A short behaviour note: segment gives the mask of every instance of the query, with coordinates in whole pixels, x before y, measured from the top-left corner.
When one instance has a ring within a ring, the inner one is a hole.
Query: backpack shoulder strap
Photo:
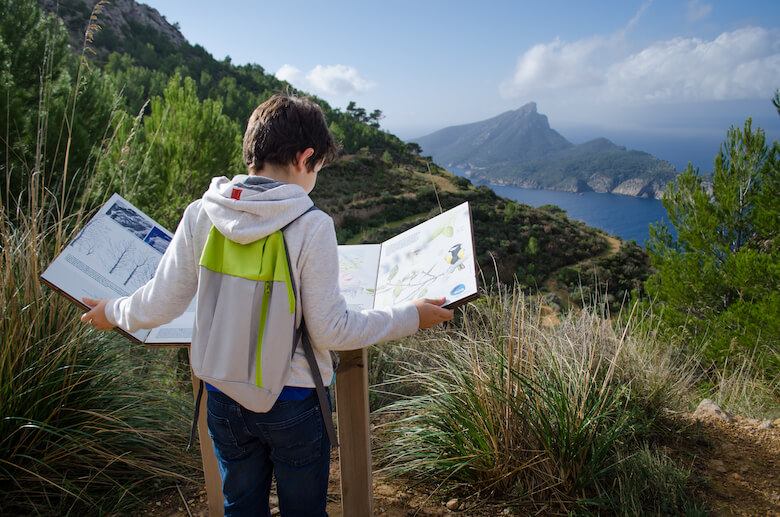
[[[290,277],[293,293],[297,293],[295,281],[295,277],[293,273],[293,269],[286,240],[284,237],[284,231],[294,222],[298,219],[311,211],[321,210],[317,207],[313,205],[304,212],[281,228],[285,252],[287,258],[288,268],[290,272]],[[303,318],[302,314],[301,320],[301,324],[295,331],[291,353],[292,358],[295,354],[300,337],[304,333]],[[298,306],[299,306],[296,298],[296,311]]]
[[[282,231],[286,230],[287,228],[297,220],[305,215],[310,212],[320,210],[319,208],[314,205],[310,207],[304,212],[291,221],[281,228]]]
[[[199,379],[199,386],[197,395],[195,403],[193,419],[191,427],[191,431],[188,444],[185,450],[189,451],[194,443],[196,431],[197,431],[197,424],[198,424],[201,401],[204,389],[204,381],[201,379]]]
[[[328,436],[332,447],[338,447],[338,440],[330,410],[330,406],[320,372],[306,328],[304,316],[302,314],[301,324],[295,332],[295,336],[291,354],[294,355],[299,341],[302,343],[305,355],[311,371],[315,384],[318,401]],[[295,220],[312,211],[321,210],[313,205],[302,214],[282,228],[282,231],[286,230]],[[291,279],[293,278],[292,271],[292,267],[289,261],[289,254],[287,254],[288,258],[288,266],[291,272]]]
[[[328,401],[321,375],[305,325],[305,321],[301,323],[301,338],[306,358],[311,370],[315,383],[317,396],[326,430],[332,447],[339,447],[338,440],[330,411],[330,405]]]

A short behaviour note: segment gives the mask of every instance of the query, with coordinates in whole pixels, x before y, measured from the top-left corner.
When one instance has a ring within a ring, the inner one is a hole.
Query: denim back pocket
[[[273,451],[271,455],[272,459],[292,467],[301,467],[309,464],[320,458],[322,452],[323,426],[320,409],[317,404],[307,410],[289,419],[278,422],[262,424],[263,431],[267,437]]]
[[[246,451],[239,443],[238,435],[234,431],[235,427],[231,421],[236,418],[241,418],[240,411],[236,411],[234,407],[216,400],[218,394],[211,394],[207,403],[207,414],[208,432],[217,450],[216,453],[221,459],[230,461],[242,456]],[[239,422],[238,428],[242,427],[243,423]]]

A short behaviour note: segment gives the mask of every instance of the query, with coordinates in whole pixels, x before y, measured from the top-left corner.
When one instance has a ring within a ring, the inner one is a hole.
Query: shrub
[[[662,417],[663,408],[685,407],[693,378],[691,364],[676,362],[673,356],[650,345],[649,337],[633,326],[646,315],[633,314],[621,319],[627,323],[615,326],[605,317],[606,309],[598,300],[587,310],[570,312],[557,327],[543,318],[539,302],[528,300],[517,287],[513,292],[496,292],[463,309],[461,326],[434,331],[406,352],[399,371],[405,371],[406,397],[381,410],[390,415],[382,428],[389,442],[379,451],[388,472],[422,482],[466,488],[472,493],[491,494],[541,509],[554,507],[560,512],[618,510],[622,495],[613,493],[615,485],[627,491],[637,488],[622,463],[646,448],[671,467],[656,476],[685,480],[687,475],[649,445],[653,423]],[[679,510],[688,500],[672,502]]]

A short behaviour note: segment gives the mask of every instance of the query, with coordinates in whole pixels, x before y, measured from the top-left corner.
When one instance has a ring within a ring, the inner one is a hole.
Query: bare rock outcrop
[[[598,173],[591,175],[587,182],[587,186],[591,189],[596,192],[605,193],[610,192],[614,189],[615,185],[615,179],[603,174]]]
[[[167,21],[156,9],[132,0],[112,0],[101,5],[96,24],[104,31],[112,33],[120,42],[133,37],[133,26],[142,27],[146,30],[153,29],[177,47],[187,42],[177,27]],[[53,13],[60,17],[69,29],[71,46],[79,52],[83,43],[83,36],[90,18],[93,8],[97,2],[93,0],[38,0],[39,5],[46,11]],[[96,51],[101,52],[97,47]]]
[[[661,199],[666,185],[658,180],[650,180],[640,177],[627,180],[621,183],[611,190],[612,193],[647,198]]]
[[[707,419],[717,419],[730,424],[733,420],[732,416],[711,399],[703,399],[693,414],[694,418],[706,420]]]

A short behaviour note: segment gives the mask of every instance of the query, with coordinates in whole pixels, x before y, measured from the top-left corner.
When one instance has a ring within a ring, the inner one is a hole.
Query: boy
[[[329,351],[354,349],[411,335],[419,328],[427,328],[452,318],[452,311],[441,307],[445,300],[423,299],[387,310],[349,311],[339,290],[337,243],[332,219],[320,210],[308,210],[313,204],[307,193],[313,189],[320,169],[335,159],[338,150],[318,105],[306,99],[278,94],[256,108],[250,117],[244,137],[243,156],[249,175],[214,178],[205,195],[187,207],[173,238],[158,267],[155,277],[129,297],[110,300],[83,299],[92,309],[80,318],[103,331],[121,324],[125,329],[154,328],[182,314],[198,289],[199,261],[208,233],[213,225],[230,240],[243,244],[253,242],[289,224],[284,233],[300,307],[297,325],[304,316],[324,385],[329,385],[334,371]],[[276,478],[281,515],[325,515],[330,455],[330,445],[314,388],[315,384],[302,347],[295,348],[290,376],[274,406],[266,413],[254,413],[208,385],[207,420],[222,478],[226,515],[269,515],[268,500],[272,475]]]

